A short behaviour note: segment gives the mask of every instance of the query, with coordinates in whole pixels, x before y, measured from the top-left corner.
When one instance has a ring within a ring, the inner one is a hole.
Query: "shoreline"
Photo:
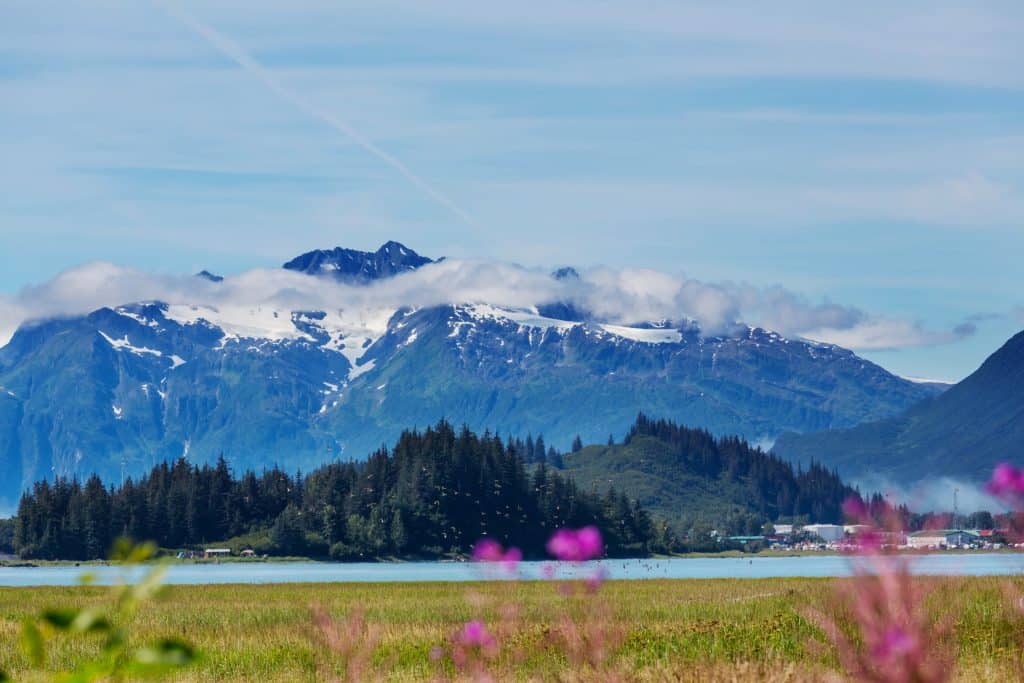
[[[177,558],[172,555],[164,555],[142,564],[147,565],[164,564],[168,566],[209,566],[233,564],[243,565],[292,564],[319,564],[327,566],[372,565],[392,566],[396,565],[426,563],[451,564],[472,564],[470,557],[428,558],[375,558],[357,561],[341,561],[323,558],[294,556],[275,556],[248,558],[234,556],[215,558]],[[755,553],[729,550],[718,553],[700,552],[666,555],[654,555],[638,557],[606,557],[601,560],[608,562],[631,562],[697,559],[741,559],[855,557],[857,553],[850,553],[834,550],[812,551],[763,551]],[[29,560],[0,560],[0,568],[95,567],[108,567],[125,566],[121,563],[105,560]],[[1015,548],[995,549],[956,549],[898,550],[884,554],[895,556],[964,556],[1024,554],[1022,550]],[[525,562],[549,562],[550,558],[532,559],[526,558]]]

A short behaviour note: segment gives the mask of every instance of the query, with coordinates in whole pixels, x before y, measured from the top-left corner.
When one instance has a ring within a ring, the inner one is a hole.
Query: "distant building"
[[[810,524],[802,527],[802,531],[816,536],[827,542],[832,542],[840,540],[844,537],[844,526],[833,524]]]
[[[871,531],[873,527],[869,525],[859,524],[853,524],[849,525],[844,525],[843,528],[844,533],[850,535],[857,535]]]
[[[781,536],[788,536],[793,534],[793,524],[774,524],[773,527],[776,535]]]
[[[956,530],[928,530],[915,532],[908,535],[907,540],[907,545],[912,548],[923,548],[960,547],[972,545],[978,543],[981,538],[978,534],[972,531]]]
[[[245,549],[239,554],[243,557],[255,557],[256,555],[255,551],[251,549]]]
[[[231,555],[231,550],[227,548],[209,548],[204,550],[204,557],[208,558],[217,557],[223,557]]]

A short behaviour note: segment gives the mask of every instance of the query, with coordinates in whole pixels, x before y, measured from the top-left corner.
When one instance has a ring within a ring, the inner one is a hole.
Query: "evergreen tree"
[[[282,555],[292,555],[296,556],[304,554],[306,550],[305,534],[303,528],[301,514],[297,506],[289,503],[276,519],[271,530],[270,541],[278,553]]]

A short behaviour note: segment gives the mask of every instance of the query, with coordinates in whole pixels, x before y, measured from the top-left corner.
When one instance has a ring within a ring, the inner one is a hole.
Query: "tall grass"
[[[561,597],[549,582],[483,582],[474,584],[438,583],[173,586],[136,616],[130,638],[138,644],[173,635],[189,641],[203,656],[195,665],[172,673],[172,680],[305,681],[344,676],[344,663],[324,644],[310,612],[313,604],[338,619],[358,612],[376,630],[368,677],[392,680],[429,680],[452,673],[451,663],[430,656],[469,620],[481,618],[490,626],[501,621],[501,605],[517,603],[516,628],[497,656],[496,669],[514,679],[572,680],[581,673],[552,641],[552,625],[582,597]],[[611,652],[610,667],[630,680],[820,680],[838,667],[833,648],[805,615],[809,609],[837,609],[833,580],[817,579],[607,581],[597,597],[613,627],[621,629],[622,639]],[[959,667],[961,680],[1019,680],[1021,671],[1021,619],[1006,599],[1006,578],[919,578],[929,585],[929,610],[953,616],[947,645]],[[109,591],[96,587],[0,588],[0,668],[20,681],[29,674],[29,663],[17,646],[22,620],[52,606],[83,607],[102,605]],[[100,641],[82,638],[52,643],[43,671],[65,670],[98,652]],[[839,626],[853,630],[847,615],[838,613]],[[1024,581],[1012,579],[1017,590],[1024,591]]]

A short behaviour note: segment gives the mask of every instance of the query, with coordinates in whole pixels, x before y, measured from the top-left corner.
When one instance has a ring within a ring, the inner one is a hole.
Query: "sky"
[[[807,315],[838,310],[855,323],[821,333],[902,375],[953,380],[965,377],[1024,323],[1024,44],[1024,7],[1015,2],[772,3],[601,2],[343,1],[67,1],[54,5],[8,0],[0,33],[0,310],[28,302],[62,272],[99,260],[165,278],[205,269],[230,274],[274,267],[309,249],[340,245],[369,250],[392,238],[430,256],[491,260],[542,269],[569,264],[601,274],[646,268],[669,274],[678,288],[694,281],[755,305],[767,321],[814,337]]]

